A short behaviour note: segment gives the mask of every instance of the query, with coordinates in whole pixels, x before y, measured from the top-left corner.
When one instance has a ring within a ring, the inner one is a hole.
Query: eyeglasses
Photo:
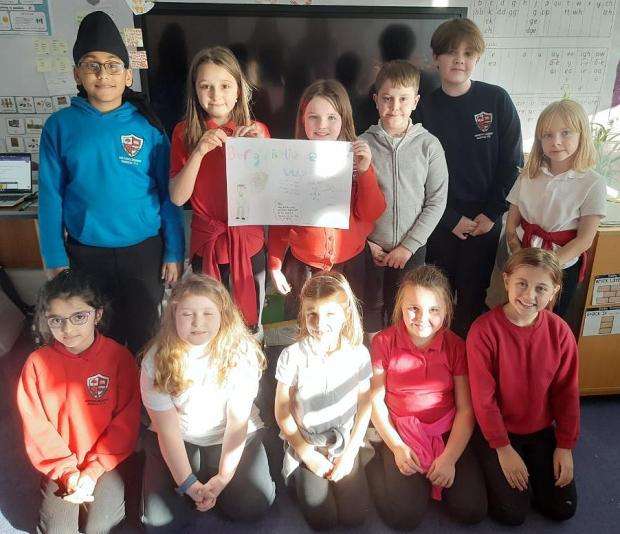
[[[103,63],[98,62],[94,61],[83,61],[78,64],[79,68],[88,73],[99,75],[103,67],[107,73],[111,75],[118,75],[122,73],[125,69],[124,64],[112,61]]]
[[[67,317],[54,316],[50,316],[46,318],[48,326],[52,329],[59,329],[65,326],[66,321],[68,321],[73,325],[77,326],[85,324],[89,319],[91,315],[96,311],[94,310],[89,310],[85,311],[79,311],[74,313]]]

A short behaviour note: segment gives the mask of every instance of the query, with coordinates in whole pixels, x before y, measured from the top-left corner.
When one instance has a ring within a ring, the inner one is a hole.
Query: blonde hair
[[[376,77],[374,87],[377,94],[383,85],[387,80],[391,81],[393,85],[406,88],[411,87],[417,92],[419,88],[420,80],[420,70],[410,62],[405,60],[393,60],[383,64]]]
[[[220,386],[226,381],[229,371],[237,365],[242,358],[254,358],[259,370],[266,368],[266,360],[258,344],[245,326],[239,312],[234,305],[228,292],[221,282],[202,274],[191,274],[176,284],[172,291],[169,302],[164,311],[160,330],[143,351],[143,356],[153,347],[157,348],[154,356],[155,370],[154,384],[156,389],[174,396],[179,395],[191,385],[191,381],[185,378],[184,371],[185,356],[190,346],[178,337],[175,316],[178,305],[189,295],[206,296],[217,306],[220,313],[221,324],[218,333],[209,341],[206,351],[210,360],[217,368],[217,378]]]
[[[452,50],[458,48],[463,41],[476,52],[480,56],[484,53],[485,47],[485,42],[482,34],[478,27],[472,20],[465,18],[455,18],[441,24],[434,32],[431,39],[431,46],[433,54],[437,56],[448,53]]]
[[[407,272],[403,277],[398,290],[392,315],[392,324],[398,324],[403,318],[402,308],[404,297],[404,293],[407,287],[421,287],[434,292],[437,297],[443,304],[445,312],[444,327],[449,328],[452,320],[454,307],[454,300],[451,288],[448,280],[445,274],[439,268],[432,265],[424,265]]]
[[[330,300],[335,300],[342,306],[345,316],[345,322],[340,334],[339,347],[340,349],[344,338],[353,346],[360,346],[363,341],[363,329],[358,302],[347,280],[341,273],[334,271],[319,271],[304,283],[300,296],[300,306],[298,316],[298,322],[300,330],[299,337],[304,338],[310,335],[306,323],[305,314],[310,302]]]
[[[577,171],[582,172],[594,166],[596,161],[596,150],[591,136],[589,122],[586,112],[580,104],[570,99],[565,99],[549,104],[541,113],[536,124],[534,144],[523,170],[523,174],[530,178],[535,178],[538,174],[543,163],[548,163],[548,159],[544,154],[541,141],[543,133],[548,130],[551,123],[558,118],[570,129],[579,134],[579,143],[573,158],[572,168]]]
[[[300,99],[295,125],[295,139],[307,139],[304,124],[304,116],[306,108],[312,99],[316,97],[320,97],[329,101],[341,118],[342,125],[338,140],[350,141],[354,141],[356,137],[351,105],[348,95],[343,85],[336,80],[330,79],[326,80],[322,79],[316,81],[306,88]]]
[[[185,147],[188,152],[193,150],[206,130],[206,123],[209,117],[200,104],[196,89],[196,82],[199,68],[204,64],[210,63],[223,68],[235,79],[239,92],[237,101],[231,113],[231,118],[236,125],[250,125],[252,120],[249,105],[253,88],[244,75],[239,63],[234,55],[228,48],[217,46],[200,50],[194,57],[190,66],[187,81],[186,91],[185,136]]]
[[[553,284],[559,288],[554,297],[550,301],[547,308],[551,310],[561,294],[563,273],[562,267],[556,255],[553,251],[545,250],[541,248],[532,247],[521,249],[509,257],[504,267],[503,272],[505,276],[511,276],[520,266],[529,266],[544,269],[549,275]]]

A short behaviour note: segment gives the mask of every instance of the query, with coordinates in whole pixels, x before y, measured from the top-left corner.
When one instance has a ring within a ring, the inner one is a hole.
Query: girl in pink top
[[[372,390],[372,421],[383,441],[376,456],[368,467],[368,475],[379,513],[393,529],[412,529],[421,521],[430,497],[440,500],[443,495],[451,515],[457,522],[478,523],[486,514],[487,501],[482,472],[468,444],[474,427],[474,416],[470,398],[464,341],[448,329],[453,309],[452,294],[446,276],[434,266],[422,266],[406,274],[398,292],[391,326],[378,334],[372,341],[371,350],[373,367]]]

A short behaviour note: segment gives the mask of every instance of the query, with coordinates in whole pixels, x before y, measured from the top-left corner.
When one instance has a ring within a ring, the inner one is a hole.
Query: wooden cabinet
[[[595,306],[592,299],[594,288],[594,283],[597,276],[615,274],[620,273],[620,227],[605,227],[599,229],[593,245],[589,253],[588,264],[588,284],[585,302],[583,302],[578,342],[580,362],[580,391],[582,395],[599,395],[620,393],[620,334],[583,336],[585,314],[586,310],[594,308],[611,307],[620,308],[620,303],[611,303]]]
[[[29,268],[42,269],[42,263],[39,246],[38,231],[36,213],[22,213],[15,210],[0,211],[0,265],[6,268]]]

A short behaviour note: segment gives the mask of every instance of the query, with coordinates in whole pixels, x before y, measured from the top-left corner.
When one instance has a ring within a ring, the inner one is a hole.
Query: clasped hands
[[[204,484],[199,481],[194,482],[187,491],[186,493],[195,503],[196,509],[202,512],[208,511],[215,506],[218,497],[228,482],[223,475],[217,474],[210,479]]]
[[[465,240],[469,237],[476,237],[488,233],[493,227],[495,223],[481,212],[473,219],[463,216],[462,215],[456,226],[452,229],[452,233],[460,239]]]

